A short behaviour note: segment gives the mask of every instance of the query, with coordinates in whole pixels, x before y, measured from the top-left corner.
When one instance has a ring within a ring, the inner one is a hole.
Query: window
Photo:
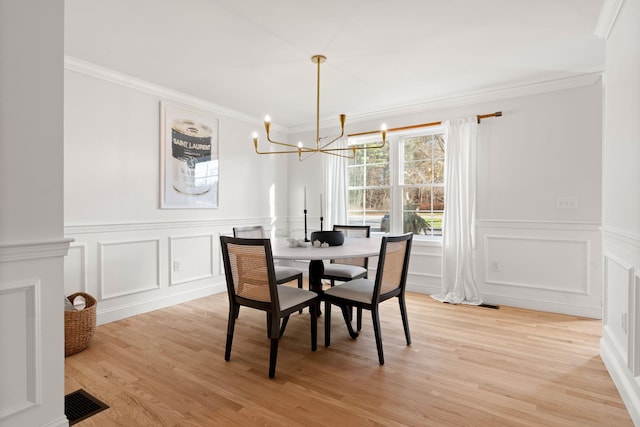
[[[388,143],[382,148],[367,148],[380,142],[361,139],[349,140],[350,144],[356,144],[366,148],[357,151],[355,158],[347,160],[348,224],[369,224],[374,232],[400,233],[412,231],[415,235],[430,236],[442,236],[442,220],[445,207],[444,192],[444,164],[445,146],[444,131],[442,127],[431,127],[405,132],[392,133],[387,137]]]

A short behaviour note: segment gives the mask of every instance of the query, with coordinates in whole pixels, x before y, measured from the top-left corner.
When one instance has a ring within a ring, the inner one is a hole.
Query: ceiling
[[[604,41],[593,34],[604,0],[316,0],[65,0],[65,55],[193,96],[259,120],[268,113],[276,124],[290,129],[314,124],[316,111],[316,65],[309,60],[313,54],[324,54],[328,59],[321,67],[321,120],[336,119],[343,112],[350,118],[447,99],[601,72],[604,68]]]

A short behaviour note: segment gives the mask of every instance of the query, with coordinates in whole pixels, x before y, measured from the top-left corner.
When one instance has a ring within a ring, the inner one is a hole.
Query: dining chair
[[[331,305],[340,306],[350,336],[355,339],[359,334],[353,328],[351,322],[351,307],[355,307],[370,310],[371,312],[378,355],[380,365],[384,365],[384,360],[379,313],[379,304],[394,297],[398,299],[407,345],[411,345],[411,341],[405,299],[405,290],[413,233],[407,233],[399,236],[384,236],[382,240],[375,280],[363,278],[352,280],[335,286],[324,291],[325,307],[324,311],[325,321],[325,347],[330,346],[331,317]]]
[[[351,258],[336,260],[331,260],[329,264],[325,265],[322,279],[330,280],[330,287],[335,286],[335,281],[348,281],[360,278],[367,278],[368,274],[368,257]],[[370,238],[370,226],[366,225],[333,225],[333,231],[342,231],[347,238]],[[362,324],[362,310],[360,307],[357,312],[357,330],[360,331]]]
[[[269,378],[273,378],[275,374],[279,340],[283,333],[291,313],[310,307],[311,345],[312,352],[317,350],[317,313],[319,309],[319,301],[317,293],[308,290],[287,286],[277,286],[270,239],[255,239],[220,236],[229,303],[228,325],[225,352],[225,361],[230,360],[235,324],[239,313],[240,307],[244,306],[266,312],[267,326],[267,335],[270,340]]]
[[[303,274],[300,270],[290,267],[275,265],[276,281],[277,284],[281,284],[296,280],[297,282],[298,288],[303,289]],[[233,233],[234,237],[243,238],[256,238],[260,239],[264,238],[264,230],[262,226],[259,225],[255,226],[233,227]]]

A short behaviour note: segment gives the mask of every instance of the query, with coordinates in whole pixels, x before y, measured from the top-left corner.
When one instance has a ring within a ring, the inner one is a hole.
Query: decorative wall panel
[[[563,292],[584,295],[588,295],[590,291],[590,249],[588,240],[561,239],[540,237],[494,236],[486,235],[484,255],[485,283]]]
[[[0,348],[0,420],[10,416],[40,403],[41,399],[41,387],[42,379],[38,359],[42,354],[40,339],[39,280],[34,279],[15,282],[0,283],[0,335],[3,339],[3,344]],[[59,302],[62,308],[62,295]]]
[[[214,259],[213,253],[214,249],[214,234],[207,234],[205,235],[182,236],[176,237],[169,237],[170,245],[170,276],[169,285],[175,285],[207,278],[213,277],[214,267],[213,263]]]
[[[105,242],[99,243],[99,289],[100,299],[108,299],[160,288],[159,275],[159,239],[149,239],[145,240]]]

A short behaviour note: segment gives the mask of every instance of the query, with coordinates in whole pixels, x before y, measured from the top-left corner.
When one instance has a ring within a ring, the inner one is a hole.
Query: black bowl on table
[[[311,233],[311,237],[310,239],[312,244],[317,240],[322,243],[326,243],[330,246],[339,246],[343,244],[345,237],[343,231],[336,231],[328,230],[326,231],[315,231]]]

